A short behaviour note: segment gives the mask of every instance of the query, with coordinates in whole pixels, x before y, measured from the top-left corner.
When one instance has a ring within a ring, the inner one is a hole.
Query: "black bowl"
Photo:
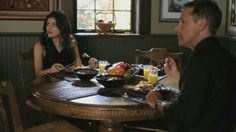
[[[98,73],[98,71],[94,69],[90,68],[82,68],[75,70],[75,75],[82,81],[88,81],[95,77]]]
[[[96,80],[106,88],[115,88],[122,87],[125,83],[125,78],[123,76],[111,75],[100,75],[96,77]]]

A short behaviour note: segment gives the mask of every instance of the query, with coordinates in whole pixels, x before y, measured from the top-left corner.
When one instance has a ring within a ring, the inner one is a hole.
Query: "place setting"
[[[130,98],[128,99],[133,98],[137,103],[137,101],[141,103],[144,102],[145,98],[145,97],[150,91],[155,90],[159,90],[161,93],[163,101],[164,100],[172,100],[176,98],[179,93],[179,91],[175,88],[165,85],[161,83],[161,80],[165,79],[167,76],[164,71],[164,62],[162,66],[144,65],[142,65],[142,75],[134,76],[136,77],[136,81],[131,81],[123,86],[123,97]]]

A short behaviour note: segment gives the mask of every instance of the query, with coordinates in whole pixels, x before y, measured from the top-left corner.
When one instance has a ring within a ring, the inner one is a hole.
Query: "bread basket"
[[[98,12],[97,11],[96,16],[97,21],[95,22],[96,28],[95,27],[96,31],[97,32],[100,34],[104,34],[111,33],[114,31],[116,23],[115,22],[115,14],[111,12]]]

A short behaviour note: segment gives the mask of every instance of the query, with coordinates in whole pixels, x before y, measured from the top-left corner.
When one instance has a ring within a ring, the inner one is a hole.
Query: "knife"
[[[126,92],[124,93],[120,91],[122,90],[118,89],[114,89],[116,90],[112,90],[111,92],[116,95],[118,95],[118,96],[128,100],[134,102],[142,104],[146,104],[145,100],[143,98],[131,96],[129,96]]]
[[[122,95],[121,97],[134,102],[142,104],[146,104],[145,100],[142,99],[144,98],[140,98],[130,97],[126,94]]]

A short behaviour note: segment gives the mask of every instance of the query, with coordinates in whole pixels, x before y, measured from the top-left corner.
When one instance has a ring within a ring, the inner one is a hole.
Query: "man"
[[[222,14],[219,8],[215,2],[210,0],[206,0],[202,1],[195,1],[189,2],[184,5],[180,20],[175,30],[176,30],[180,46],[183,46],[191,49],[193,53],[188,63],[180,73],[177,69],[176,64],[172,58],[169,58],[164,68],[166,73],[170,76],[177,79],[179,82],[180,94],[176,100],[172,102],[165,101],[161,101],[161,95],[159,91],[151,91],[146,97],[146,101],[150,106],[155,108],[171,123],[177,126],[178,131],[183,132],[233,132],[233,128],[235,124],[235,101],[235,91],[236,87],[235,82],[235,71],[236,67],[235,62],[235,58],[228,53],[225,48],[222,47],[214,36],[221,23]]]

